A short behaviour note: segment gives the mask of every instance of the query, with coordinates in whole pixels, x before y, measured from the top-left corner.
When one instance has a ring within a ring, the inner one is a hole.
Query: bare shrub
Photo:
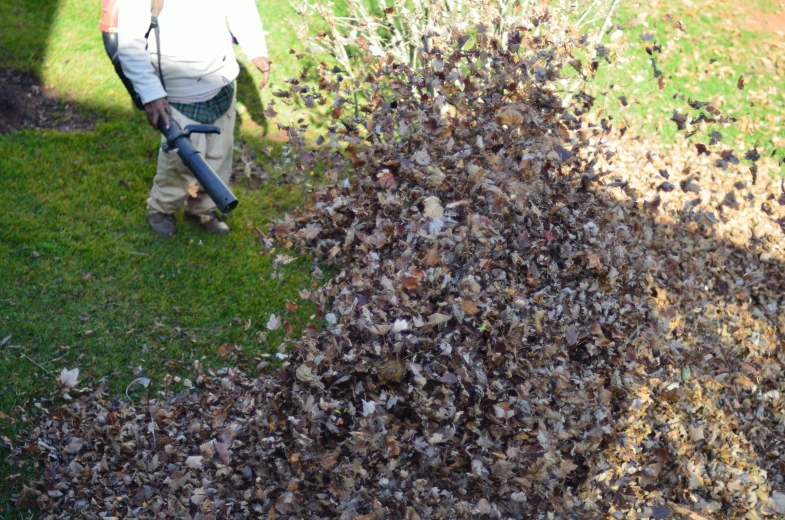
[[[290,0],[300,17],[300,35],[314,49],[330,53],[351,78],[357,78],[368,64],[379,58],[391,58],[397,62],[415,68],[419,65],[420,50],[427,50],[454,31],[468,34],[477,30],[484,31],[497,38],[501,45],[506,45],[508,35],[517,28],[532,29],[536,35],[544,29],[553,34],[566,34],[567,27],[585,35],[584,40],[594,46],[593,54],[611,27],[613,16],[621,0],[595,0],[555,1],[548,4],[535,0],[414,0],[404,3],[393,0],[380,0],[372,5],[366,0],[347,0],[343,3],[319,0]],[[542,27],[546,11],[548,27]]]

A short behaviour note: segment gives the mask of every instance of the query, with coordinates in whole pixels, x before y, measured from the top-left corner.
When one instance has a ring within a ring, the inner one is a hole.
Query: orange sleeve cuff
[[[102,12],[102,18],[99,27],[102,32],[112,33],[117,32],[119,7],[117,0],[102,0],[101,4]]]

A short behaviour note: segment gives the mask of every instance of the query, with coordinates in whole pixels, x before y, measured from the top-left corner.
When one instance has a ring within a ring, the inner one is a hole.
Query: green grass
[[[719,2],[715,0],[698,0],[690,3],[672,1],[623,5],[618,16],[630,45],[625,57],[628,62],[614,67],[602,66],[593,84],[592,92],[604,106],[606,113],[614,118],[617,129],[623,120],[632,132],[645,136],[656,135],[665,142],[673,142],[678,129],[670,119],[675,109],[692,117],[700,114],[687,105],[689,99],[711,102],[725,115],[738,119],[735,124],[704,125],[693,137],[694,142],[708,143],[707,133],[717,130],[724,136],[718,147],[748,149],[757,143],[762,156],[767,155],[785,145],[782,116],[785,111],[785,99],[781,87],[785,71],[785,37],[765,33],[753,32],[740,26],[744,13],[755,11],[760,13],[781,12],[776,3],[769,0],[758,0],[741,5],[733,2]],[[661,44],[663,52],[654,54],[658,69],[662,71],[664,88],[660,89],[652,67],[652,58],[644,49]],[[743,90],[737,88],[738,77],[744,74],[745,84]],[[683,33],[673,25],[679,19],[687,28]],[[652,41],[641,40],[643,33],[652,33]],[[625,108],[619,100],[624,95],[630,105]],[[670,23],[662,19],[669,12],[673,18]]]
[[[42,386],[49,387],[55,382],[51,374],[66,366],[79,366],[93,378],[107,377],[115,392],[129,379],[129,367],[142,364],[152,375],[163,375],[165,361],[206,358],[218,361],[216,347],[229,343],[243,346],[250,359],[278,345],[279,334],[265,339],[257,335],[270,313],[281,313],[286,299],[297,300],[296,288],[309,284],[308,266],[302,262],[286,265],[283,280],[273,278],[271,260],[245,227],[246,221],[259,225],[302,202],[298,191],[276,186],[262,191],[236,190],[243,203],[228,219],[235,232],[227,238],[204,235],[198,227],[180,220],[178,236],[161,240],[150,233],[144,220],[144,202],[155,143],[145,137],[134,143],[103,143],[100,134],[123,133],[119,125],[101,124],[95,133],[61,135],[54,132],[34,132],[15,135],[0,141],[0,155],[12,158],[4,164],[0,188],[9,195],[0,225],[0,264],[5,280],[0,293],[0,330],[13,336],[0,355],[0,373],[13,375],[0,384],[0,409],[8,412]],[[30,358],[47,367],[46,372],[31,362]],[[30,138],[35,138],[37,147],[30,147]]]

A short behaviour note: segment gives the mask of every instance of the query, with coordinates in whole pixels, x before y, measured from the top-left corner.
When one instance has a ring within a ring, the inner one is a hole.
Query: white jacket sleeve
[[[268,52],[262,22],[254,0],[228,0],[228,20],[230,29],[238,41],[244,53],[248,59],[253,59],[257,57],[268,57]]]
[[[152,63],[150,55],[146,49],[145,35],[150,25],[150,3],[143,0],[119,0],[118,35],[118,54],[124,73],[133,84],[143,103],[166,97],[166,93]],[[154,39],[153,32],[150,37]]]

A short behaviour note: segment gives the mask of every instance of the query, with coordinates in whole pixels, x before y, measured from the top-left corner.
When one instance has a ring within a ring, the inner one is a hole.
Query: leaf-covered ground
[[[780,87],[785,73],[785,37],[779,25],[785,5],[778,0],[752,0],[744,3],[719,0],[692,0],[681,2],[661,1],[638,3],[621,2],[618,21],[622,36],[620,40],[628,50],[616,63],[601,62],[590,92],[601,100],[605,113],[626,124],[631,132],[670,143],[678,131],[667,121],[672,111],[674,97],[697,98],[710,102],[738,122],[724,133],[724,144],[752,146],[757,143],[764,155],[776,151],[780,157],[785,135],[780,120],[785,101]],[[744,79],[744,89],[736,88],[741,75]]]
[[[567,112],[552,88],[570,57],[568,40],[546,31],[517,31],[504,47],[481,33],[468,45],[460,33],[442,33],[415,72],[391,63],[371,67],[364,85],[371,94],[366,113],[344,118],[327,132],[324,151],[297,150],[296,163],[305,170],[319,158],[335,172],[356,168],[352,179],[317,191],[312,207],[271,227],[269,239],[293,243],[340,272],[323,287],[303,289],[299,295],[319,307],[329,326],[322,333],[311,327],[274,374],[253,379],[234,369],[211,371],[195,365],[194,390],[133,403],[107,395],[104,388],[81,388],[72,371],[61,374],[61,390],[72,402],[51,410],[23,447],[47,465],[43,477],[20,493],[20,503],[36,504],[52,518],[237,518],[265,516],[271,518],[775,518],[785,515],[781,444],[783,431],[782,254],[785,190],[768,175],[779,166],[753,149],[742,155],[711,141],[678,137],[672,147],[628,136],[593,116],[591,97],[582,94]],[[717,107],[699,99],[667,122],[687,134],[707,123],[724,131],[725,117]],[[313,103],[332,102],[336,119],[341,113],[340,81],[322,67],[318,92],[291,81],[288,94]],[[288,127],[290,145],[299,148],[302,128]],[[275,315],[266,327],[281,327]]]

